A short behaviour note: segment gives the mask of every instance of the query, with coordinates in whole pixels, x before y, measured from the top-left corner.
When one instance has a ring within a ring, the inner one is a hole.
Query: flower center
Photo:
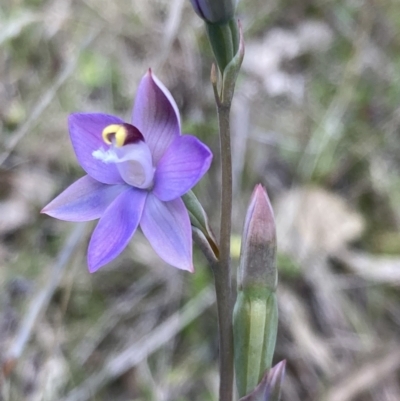
[[[131,124],[124,123],[122,124],[113,124],[105,127],[102,133],[102,137],[105,144],[109,145],[108,149],[100,148],[92,153],[93,157],[105,163],[115,163],[122,178],[126,183],[135,187],[143,189],[148,189],[153,185],[154,169],[152,162],[152,156],[149,148],[145,142],[143,136],[139,130]]]
[[[138,129],[132,125],[127,123],[121,124],[113,124],[108,126],[103,129],[102,134],[103,141],[107,144],[110,145],[114,144],[115,147],[121,147],[128,144],[134,144],[140,141],[144,142],[144,137]]]

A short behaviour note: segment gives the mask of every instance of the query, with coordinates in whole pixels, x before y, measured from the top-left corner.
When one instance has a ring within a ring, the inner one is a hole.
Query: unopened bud
[[[285,374],[286,362],[287,361],[283,360],[269,370],[265,372],[264,376],[261,381],[255,389],[249,394],[242,398],[238,401],[279,401],[281,396],[281,390],[283,381]]]
[[[239,396],[242,397],[251,392],[261,380],[265,372],[271,365],[276,341],[278,321],[278,311],[275,291],[277,284],[276,257],[276,232],[272,208],[267,195],[262,186],[258,185],[254,190],[247,213],[242,238],[240,264],[238,274],[238,294],[233,316],[234,345],[236,380]]]
[[[236,7],[236,0],[190,0],[193,7],[196,13],[205,21],[211,23],[224,23],[230,20],[234,16]]]
[[[238,273],[238,285],[239,289],[254,288],[266,288],[271,291],[275,291],[277,284],[276,253],[276,229],[273,211],[267,194],[264,188],[259,183],[254,190],[252,196],[247,212],[242,237],[242,241],[240,261],[240,265]]]
[[[237,19],[232,18],[232,19],[225,23],[214,23],[206,22],[207,33],[215,58],[221,73],[223,76],[226,68],[238,52],[239,48],[240,33]]]

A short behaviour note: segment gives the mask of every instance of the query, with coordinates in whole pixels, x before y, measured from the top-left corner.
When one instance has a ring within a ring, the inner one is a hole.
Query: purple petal
[[[120,176],[116,166],[113,164],[107,164],[93,157],[92,153],[97,150],[109,147],[103,142],[102,135],[103,129],[109,125],[114,124],[120,124],[124,122],[117,117],[111,115],[96,113],[76,113],[70,115],[68,119],[70,136],[72,144],[78,160],[83,169],[93,178],[105,184],[116,184],[124,182]]]
[[[188,213],[181,199],[180,198],[167,202],[160,201],[156,196],[149,194],[147,198],[140,224],[143,232],[158,255],[169,264],[180,269],[192,272],[194,271],[192,259],[192,238],[191,227]]]
[[[68,221],[73,221],[77,222],[94,220],[100,217],[111,203],[120,193],[128,188],[126,185],[108,185],[99,182],[87,175],[79,179],[65,190],[46,206],[45,206],[41,212],[58,219]]]
[[[172,142],[176,136],[180,135],[180,125],[178,108],[172,96],[166,87],[152,74],[150,70],[142,79],[138,88],[132,115],[132,124],[140,130],[152,152],[154,165],[156,165],[168,147]]]
[[[119,160],[116,164],[121,176],[126,183],[135,187],[145,189],[153,185],[154,173],[154,167],[153,167],[151,151],[145,142],[141,141],[134,144],[129,144],[115,150]]]
[[[212,160],[212,153],[205,145],[196,138],[190,135],[178,136],[164,154],[157,166],[154,180],[155,184],[153,192],[161,201],[168,201],[177,198],[189,191],[201,178],[209,168]]]
[[[147,193],[146,191],[136,189],[132,187],[119,195],[111,204],[104,213],[93,233],[89,244],[88,253],[88,259],[89,271],[92,273],[96,271],[101,267],[114,259],[124,250],[137,228],[141,217]]]

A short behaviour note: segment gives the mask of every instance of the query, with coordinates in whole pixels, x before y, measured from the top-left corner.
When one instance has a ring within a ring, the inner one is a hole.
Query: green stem
[[[213,63],[211,70],[211,78],[218,115],[220,143],[222,181],[220,237],[219,262],[214,269],[219,328],[220,376],[219,401],[232,401],[233,393],[234,368],[233,361],[234,357],[233,336],[233,309],[231,283],[230,247],[231,233],[232,195],[232,170],[230,128],[230,109],[236,81],[244,55],[244,43],[240,24],[236,22],[237,26],[233,31],[234,42],[239,46],[236,54],[225,68],[221,70],[222,80],[219,94],[218,85],[218,76],[216,67]],[[239,34],[239,42],[237,43],[236,35]]]
[[[220,230],[220,253],[219,262],[214,270],[219,328],[220,375],[220,380],[219,401],[232,401],[234,369],[233,364],[233,345],[232,312],[231,277],[230,254],[231,223],[232,205],[232,171],[229,116],[230,114],[230,100],[227,104],[223,104],[217,99],[217,103],[220,137],[220,149],[221,155],[222,177],[221,211]]]

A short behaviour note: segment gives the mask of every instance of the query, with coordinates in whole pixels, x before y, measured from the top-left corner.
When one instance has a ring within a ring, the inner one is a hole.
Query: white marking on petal
[[[92,156],[96,159],[100,160],[103,162],[107,164],[112,163],[118,163],[119,159],[114,150],[114,149],[111,148],[107,150],[105,150],[101,148],[97,150],[92,152]]]
[[[152,156],[149,148],[145,142],[141,141],[134,144],[130,144],[120,147],[111,146],[108,150],[101,148],[91,153],[95,159],[100,160],[105,163],[115,163],[122,178],[126,183],[137,188],[146,189],[150,188],[153,184],[153,180],[155,169],[152,163]]]

